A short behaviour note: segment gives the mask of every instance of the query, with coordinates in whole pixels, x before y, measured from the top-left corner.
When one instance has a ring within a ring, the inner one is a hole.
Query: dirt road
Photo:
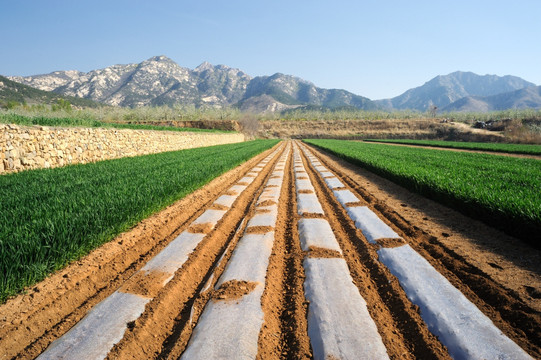
[[[25,358],[56,359],[60,358],[111,359],[153,358],[157,359],[228,358],[405,359],[492,358],[541,358],[539,253],[517,244],[505,245],[513,239],[443,208],[397,190],[393,185],[297,142],[283,142],[275,148],[255,158],[151,218],[0,307],[0,359]],[[493,248],[474,242],[488,234]]]

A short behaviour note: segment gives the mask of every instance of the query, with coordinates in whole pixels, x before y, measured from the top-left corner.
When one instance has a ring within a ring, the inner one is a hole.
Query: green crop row
[[[479,150],[495,152],[541,155],[541,145],[519,144],[497,143],[460,142],[448,141],[426,140],[393,139],[371,139],[364,141],[371,142],[379,142],[426,146],[433,147],[450,148],[474,150]]]
[[[145,130],[193,132],[210,132],[227,133],[233,131],[228,131],[213,129],[183,128],[178,127],[160,126],[137,124],[103,122],[92,119],[84,118],[68,118],[63,117],[59,118],[53,117],[41,117],[43,116],[32,117],[10,113],[8,114],[0,114],[0,123],[24,125],[30,126],[35,125],[63,127],[80,127],[128,129]]]
[[[539,235],[541,231],[541,160],[518,158],[484,154],[457,152],[446,152],[430,149],[388,146],[383,144],[379,144],[334,140],[307,140],[306,142],[328,151],[348,161],[363,167],[408,188],[503,230],[516,237],[524,239],[536,247],[541,247]]]
[[[162,209],[207,183],[212,179],[231,169],[276,144],[278,140],[258,140],[249,142],[170,152],[45,170],[34,170],[0,176],[0,291],[0,302],[24,288],[42,279],[50,273],[77,259],[153,213]]]

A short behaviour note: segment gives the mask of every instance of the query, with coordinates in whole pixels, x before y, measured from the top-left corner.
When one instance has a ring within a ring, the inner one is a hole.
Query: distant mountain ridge
[[[296,77],[279,73],[269,76],[251,77],[240,70],[221,65],[214,66],[206,61],[193,70],[180,66],[165,56],[155,56],[138,64],[116,65],[86,73],[77,71],[57,71],[47,74],[22,77],[9,77],[15,81],[40,89],[67,95],[90,99],[112,105],[121,106],[165,105],[184,104],[219,106],[237,105],[247,110],[262,111],[272,108],[286,108],[305,105],[342,106],[352,106],[362,109],[375,109],[376,105],[369,99],[344,90],[331,90],[318,88],[314,84]]]
[[[514,76],[478,75],[471,72],[462,72],[458,71],[450,74],[437,76],[419,87],[413,88],[394,98],[376,101],[377,104],[388,110],[397,110],[412,109],[422,111],[426,111],[432,106],[436,106],[441,109],[454,102],[465,97],[472,96],[489,96],[513,91],[529,87],[535,86],[535,84]]]
[[[324,89],[316,87],[313,83],[293,76],[277,73],[271,76],[260,76],[255,78],[249,83],[243,100],[264,95],[268,95],[282,103],[288,105],[318,105],[331,108],[345,106],[350,106],[361,109],[370,110],[378,108],[370,99],[339,89]]]
[[[541,109],[541,86],[533,86],[510,92],[483,97],[479,96],[470,96],[462,98],[448,105],[441,110],[444,112],[481,112],[498,111],[510,109]]]
[[[20,104],[23,103],[30,105],[37,104],[54,104],[61,100],[67,101],[72,105],[82,107],[98,107],[100,104],[88,99],[79,98],[79,97],[64,96],[60,94],[37,89],[11,80],[5,77],[0,75],[0,106],[10,106],[10,103]]]
[[[238,70],[222,66],[212,67],[205,63],[193,70],[181,67],[170,59],[164,56],[156,56],[138,64],[116,65],[86,73],[75,71],[58,71],[48,74],[23,77],[10,77],[15,81],[44,90],[52,91],[62,94],[81,97],[116,106],[171,105],[175,103],[191,103],[199,105],[206,102],[213,104],[217,103],[230,104],[227,100],[236,98],[240,100],[243,94],[243,90],[251,77]],[[213,86],[208,86],[209,81]]]
[[[354,108],[366,110],[400,110],[409,109],[424,112],[436,105],[439,110],[464,109],[499,109],[506,106],[527,106],[538,107],[536,97],[530,92],[523,93],[530,101],[509,100],[505,96],[512,96],[515,91],[537,86],[516,76],[477,75],[471,72],[454,72],[450,74],[437,76],[421,86],[413,88],[394,98],[373,101],[345,90],[319,88],[310,82],[294,76],[277,73],[273,75],[252,77],[240,70],[223,65],[215,65],[205,62],[193,70],[182,67],[164,55],[153,57],[138,64],[116,65],[85,73],[78,71],[57,71],[47,74],[22,77],[15,76],[10,79],[29,86],[63,95],[79,97],[111,105],[130,107],[154,105],[237,106],[242,110],[255,112],[278,111],[307,106],[317,106],[327,108]],[[500,94],[509,94],[487,100],[483,98]],[[454,105],[458,100],[463,102]]]

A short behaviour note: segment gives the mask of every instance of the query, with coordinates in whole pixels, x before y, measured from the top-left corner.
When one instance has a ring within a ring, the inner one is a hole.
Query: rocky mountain
[[[156,56],[138,64],[116,65],[86,73],[77,71],[58,71],[48,74],[23,77],[11,77],[12,80],[40,89],[67,95],[90,99],[112,105],[133,107],[147,105],[164,105],[185,104],[217,106],[237,105],[244,109],[255,111],[270,111],[309,104],[333,107],[340,106],[352,106],[364,109],[372,109],[377,106],[368,99],[343,90],[322,89],[307,81],[292,76],[280,74],[252,78],[240,70],[221,65],[214,66],[207,62],[192,70],[180,66],[165,56]]]
[[[541,109],[541,86],[534,86],[518,90],[490,96],[483,97],[479,96],[470,96],[462,98],[448,105],[441,110],[444,112],[481,112],[496,111],[510,109],[525,109],[529,108],[536,109]]]
[[[85,107],[98,107],[100,104],[88,99],[84,99],[76,97],[67,96],[63,96],[59,94],[48,91],[40,90],[11,80],[3,76],[0,76],[0,107],[9,107],[16,104],[52,104],[56,103],[61,99],[67,101],[74,106]]]
[[[391,99],[379,100],[376,103],[386,109],[391,110],[413,109],[421,111],[425,111],[434,105],[441,109],[454,102],[465,97],[472,96],[490,96],[509,92],[536,85],[526,81],[518,77],[512,76],[506,76],[486,75],[482,76],[469,72],[454,72],[450,74],[436,77],[427,82],[423,85],[409,90],[398,96]]]
[[[318,88],[312,83],[294,76],[277,73],[271,76],[262,76],[254,78],[248,85],[243,100],[240,102],[241,106],[245,105],[247,100],[264,96],[269,96],[283,104],[292,106],[297,105],[319,105],[331,108],[346,106],[350,106],[361,109],[371,110],[377,107],[374,102],[367,98],[359,96],[347,91],[338,89],[326,89]]]
[[[205,103],[213,105],[230,105],[229,99],[238,100],[242,97],[250,77],[238,70],[222,66],[214,67],[206,62],[194,70],[181,67],[170,59],[164,56],[156,56],[138,64],[116,65],[86,73],[75,71],[58,71],[48,74],[24,77],[12,77],[13,80],[40,89],[53,91],[58,93],[90,99],[112,105],[133,107],[147,105],[171,105],[177,103],[199,105]]]
[[[479,75],[469,72],[457,72],[435,77],[421,86],[409,90],[394,98],[374,101],[341,89],[325,89],[317,87],[312,83],[294,76],[277,73],[271,76],[251,77],[240,70],[223,65],[215,65],[205,62],[193,70],[182,67],[165,56],[155,56],[138,64],[116,65],[86,73],[77,71],[57,71],[49,74],[21,77],[9,77],[14,81],[36,88],[64,95],[88,99],[111,105],[131,107],[150,105],[166,105],[185,104],[199,106],[237,106],[246,111],[259,112],[272,112],[307,106],[320,106],[326,108],[354,108],[368,110],[380,109],[393,110],[411,109],[421,111],[437,106],[440,110],[469,109],[480,111],[537,104],[531,91],[514,96],[511,92],[535,86],[534,84],[513,76]],[[503,96],[485,99],[500,94],[512,94],[510,100]]]

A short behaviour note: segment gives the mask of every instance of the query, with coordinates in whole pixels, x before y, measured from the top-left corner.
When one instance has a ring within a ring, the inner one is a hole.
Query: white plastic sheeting
[[[260,199],[278,199],[281,190],[280,187],[267,187],[262,193],[260,196]]]
[[[207,305],[194,330],[190,341],[181,359],[189,360],[194,359],[256,359],[258,348],[257,342],[264,315],[260,304],[264,286],[260,284],[248,294],[239,299],[233,301],[210,301]]]
[[[394,248],[381,248],[378,252],[380,261],[388,267],[392,274],[396,276],[409,299],[415,304],[419,306],[421,315],[428,327],[448,349],[451,356],[456,359],[532,359],[528,354],[499,330],[486,315],[485,315],[443,276],[438,272],[420,255],[408,245]]]
[[[297,178],[295,181],[295,184],[297,192],[301,190],[309,190],[314,191],[314,189],[309,179],[301,179]]]
[[[275,208],[268,213],[259,213],[254,215],[248,222],[247,228],[248,227],[261,226],[265,226],[274,227],[276,222],[276,217],[277,209]]]
[[[199,224],[205,224],[209,223],[213,225],[214,226],[221,220],[223,216],[227,211],[223,210],[207,209],[206,211],[195,220],[191,223],[194,225]]]
[[[253,177],[248,177],[246,176],[242,178],[239,181],[239,183],[245,183],[250,184],[256,179]]]
[[[186,359],[255,359],[257,354],[259,333],[264,320],[261,302],[269,259],[271,254],[274,240],[274,230],[261,234],[255,234],[245,233],[238,243],[224,271],[216,285],[217,289],[226,282],[234,280],[251,282],[256,284],[255,289],[238,299],[232,300],[212,300],[207,304],[195,328],[189,343],[181,358]],[[269,213],[257,213],[248,221],[247,228],[263,224],[272,227],[276,226],[277,216],[277,204],[280,193],[280,187],[283,182],[283,171],[274,171],[266,185],[256,204],[256,210],[267,209]],[[282,167],[289,153],[285,151],[277,165]],[[264,206],[259,205],[266,200],[273,200],[275,204]]]
[[[320,174],[323,178],[332,177],[336,176],[331,172],[329,171],[321,171]]]
[[[362,231],[365,236],[370,243],[375,243],[377,239],[388,238],[400,238],[400,236],[385,223],[371,210],[365,206],[359,207],[347,207],[347,213],[355,223],[355,226]]]
[[[333,192],[335,196],[342,205],[344,206],[348,203],[354,202],[358,202],[359,200],[357,196],[353,194],[350,190],[335,190]]]
[[[310,247],[318,247],[337,251],[342,254],[341,249],[327,220],[325,219],[313,219],[301,218],[298,223],[298,228],[302,251],[308,251]]]
[[[387,351],[378,332],[377,328],[369,313],[365,302],[354,284],[344,259],[332,258],[306,258],[304,264],[306,279],[304,285],[306,298],[310,302],[308,310],[308,333],[312,346],[315,359],[388,359]]]
[[[105,358],[112,347],[123,338],[126,328],[126,324],[137,319],[143,312],[146,305],[151,299],[132,294],[118,292],[115,292],[93,308],[86,316],[63,336],[52,343],[37,359],[44,360],[73,359],[100,360]]]
[[[274,232],[271,231],[264,234],[245,234],[239,242],[233,253],[231,258],[224,272],[217,283],[215,288],[219,288],[222,284],[231,280],[241,280],[249,282],[256,282],[264,285],[269,258],[271,253],[274,240]]]
[[[315,359],[388,359],[387,353],[375,324],[368,312],[366,303],[353,283],[346,261],[342,258],[306,258],[303,263],[306,277],[304,282],[305,296],[309,302],[308,313],[308,332]],[[330,225],[326,219],[318,218],[301,218],[298,222],[298,228],[301,247],[304,251],[308,251],[310,247],[315,247],[342,252]],[[297,201],[299,205],[306,199],[305,195],[311,195],[310,200],[321,207],[316,195],[299,193],[297,188]],[[315,169],[321,171],[327,170],[322,165]],[[317,206],[311,203],[312,208]]]
[[[230,187],[228,191],[230,191],[236,193],[237,195],[243,192],[247,187],[246,185],[240,185],[236,184],[238,185],[232,185],[234,186]]]
[[[238,198],[238,196],[230,195],[222,195],[217,199],[216,199],[214,203],[220,205],[228,207],[231,207],[236,199]]]
[[[330,189],[334,189],[343,187],[345,186],[338,178],[334,177],[329,177],[331,178],[325,178],[324,180],[327,185]]]
[[[309,179],[299,179],[299,177],[307,177],[304,166],[303,167],[302,162],[297,162],[300,164],[295,166],[295,180],[297,196],[297,211],[299,215],[306,213],[321,214],[325,214],[318,200],[313,187]],[[298,191],[309,190],[314,191],[313,193],[303,194]],[[300,157],[297,150],[295,150],[294,155],[295,158],[300,159]]]
[[[206,235],[199,233],[191,233],[184,231],[153,258],[139,271],[147,272],[158,271],[168,273],[172,277],[177,270],[182,266],[196,247]]]
[[[299,215],[306,213],[321,214],[325,214],[319,202],[315,193],[309,194],[297,194],[297,211]]]

